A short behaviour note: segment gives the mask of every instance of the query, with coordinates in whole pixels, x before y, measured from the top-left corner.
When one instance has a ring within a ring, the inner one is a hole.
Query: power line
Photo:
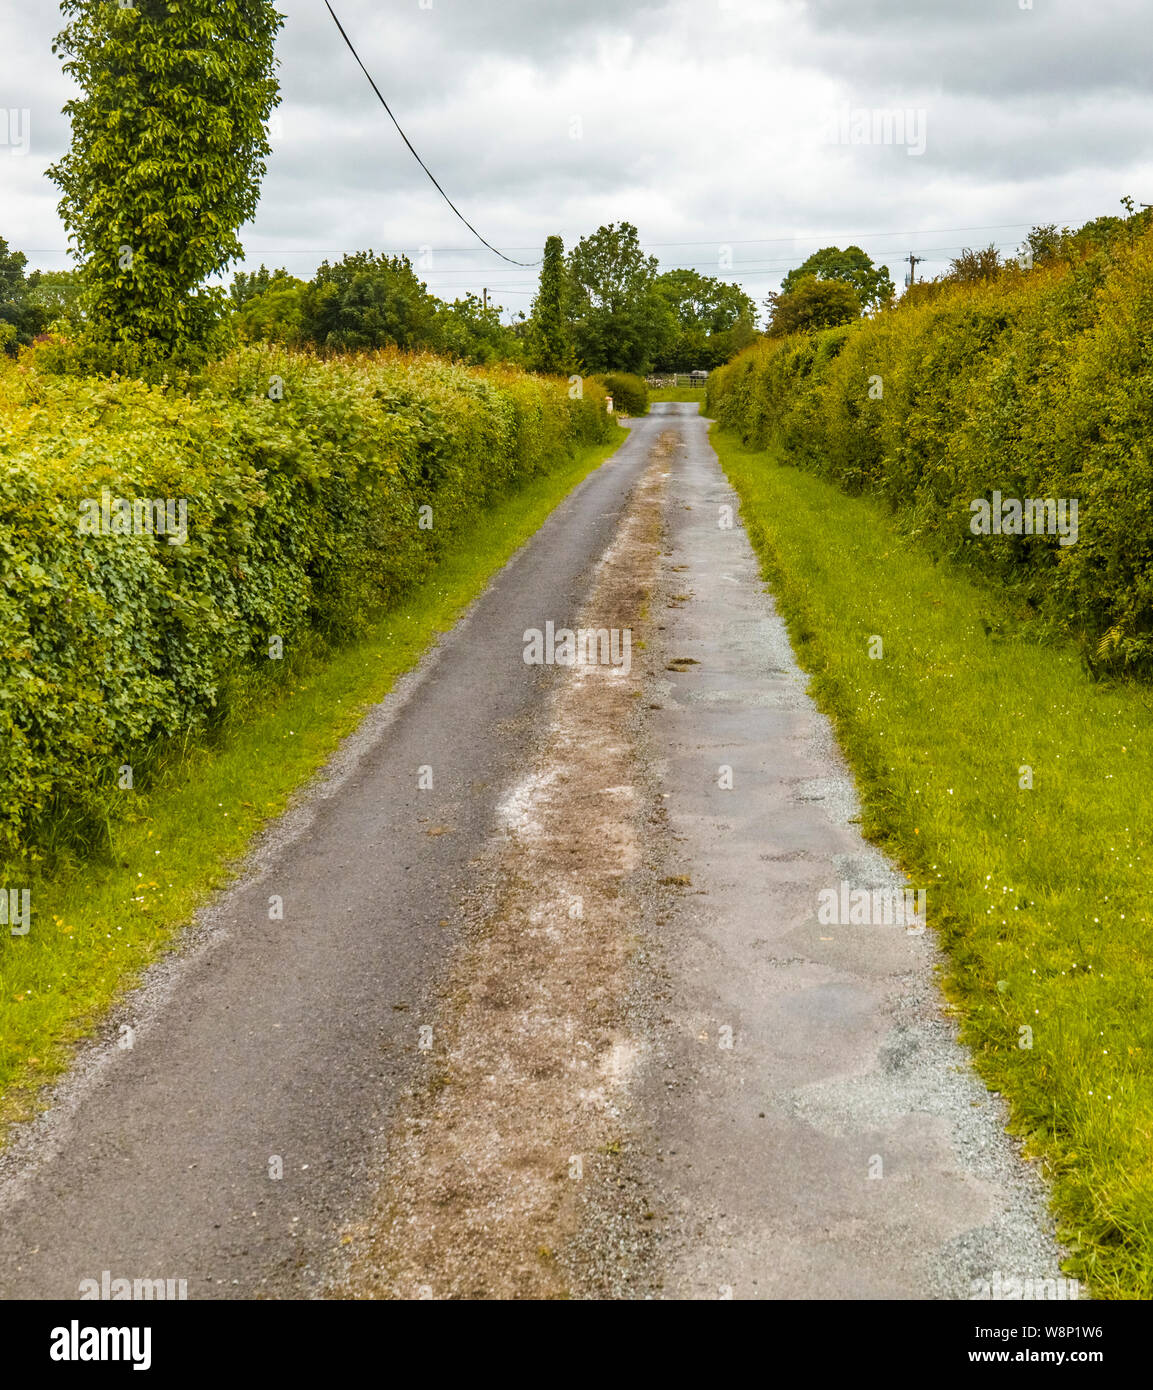
[[[1032,226],[1028,221],[1006,224],[984,224],[968,227],[924,228],[863,233],[829,231],[811,235],[770,238],[731,239],[719,238],[704,238],[694,241],[668,242],[642,242],[642,250],[684,246],[713,246],[764,245],[791,242],[816,242],[827,236],[851,243],[871,240],[878,237],[920,237],[956,232],[997,230]],[[347,246],[332,246],[315,248],[273,247],[264,246],[253,253],[262,256],[299,255],[329,255],[348,251]],[[69,247],[52,247],[46,248],[24,247],[25,254],[69,254]],[[437,255],[466,254],[472,248],[453,246],[436,246]],[[536,268],[539,263],[523,263],[497,252],[511,264],[523,268]],[[418,247],[396,248],[395,255],[423,249]],[[699,260],[676,265],[692,267],[706,262]],[[774,264],[792,264],[792,258],[787,258]],[[955,247],[934,248],[939,250],[961,249],[960,243]],[[510,247],[530,251],[533,247]],[[491,271],[487,273],[513,273]],[[383,254],[395,254],[386,250]]]
[[[422,276],[437,277],[452,275],[476,278],[482,275],[489,278],[504,275],[517,275],[516,271],[503,271],[463,265],[454,265],[441,268],[423,268],[419,271]],[[769,271],[781,267],[792,267],[797,262],[795,257],[763,260],[759,259],[735,260],[725,270],[734,274],[764,270]],[[703,268],[715,270],[720,269],[714,259],[700,259],[687,262],[672,262],[660,261],[662,270]],[[948,252],[966,249],[963,243],[958,242],[950,245],[927,248],[929,252]],[[1004,249],[1012,244],[1001,242],[998,249]],[[918,256],[918,261],[933,257]]]
[[[463,215],[448,196],[410,141],[392,112],[374,80],[368,71],[328,1],[325,0],[326,6],[342,37],[405,143],[430,180],[460,221],[464,224],[483,245],[499,257],[515,265],[530,269],[534,263],[517,262],[491,245]]]
[[[1033,226],[1031,222],[1016,222],[1008,224],[980,224],[973,226],[934,228],[925,228],[853,233],[829,229],[825,231],[773,238],[732,239],[718,238],[716,244],[739,245],[778,243],[798,241],[804,242],[818,240],[826,236],[834,236],[839,239],[862,240],[885,236],[933,235],[955,232],[998,230]],[[645,242],[646,247],[694,245],[711,244],[712,239],[703,239],[696,241],[663,243]]]

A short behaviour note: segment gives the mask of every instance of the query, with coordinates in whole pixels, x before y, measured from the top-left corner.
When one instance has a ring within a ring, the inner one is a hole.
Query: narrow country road
[[[976,1079],[941,1012],[931,938],[896,927],[820,926],[816,909],[821,889],[897,885],[889,866],[856,832],[854,795],[824,718],[812,707],[696,407],[656,404],[617,453],[566,500],[457,626],[346,743],[327,774],[261,842],[245,877],[207,912],[57,1089],[51,1108],[0,1153],[0,1295],[75,1298],[85,1278],[186,1278],[190,1297],[378,1297],[967,1298],[974,1278],[1059,1273],[1042,1189],[1003,1133],[1004,1110]],[[631,633],[629,663],[526,665],[524,633],[550,623]],[[121,1022],[136,1028],[132,1050],[116,1046]],[[270,897],[283,900],[283,920],[269,920]]]

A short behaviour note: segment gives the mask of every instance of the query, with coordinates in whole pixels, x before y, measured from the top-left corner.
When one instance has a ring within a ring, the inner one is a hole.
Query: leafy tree
[[[26,283],[24,270],[27,263],[27,256],[22,252],[10,249],[7,240],[0,236],[0,304],[14,303],[22,297]]]
[[[1004,265],[999,252],[995,245],[991,245],[978,251],[965,247],[960,256],[951,260],[948,278],[962,284],[975,284],[996,279]]]
[[[473,294],[447,305],[430,294],[406,257],[378,255],[371,251],[349,254],[336,264],[322,263],[312,281],[306,284],[282,269],[236,273],[229,288],[233,324],[242,338],[293,343],[308,342],[329,350],[357,350],[396,346],[408,350],[428,350],[475,364],[523,358],[523,342],[512,326],[502,324],[500,306],[486,306]]]
[[[783,280],[781,290],[783,294],[791,294],[806,277],[814,276],[819,280],[833,280],[842,282],[852,287],[864,310],[879,308],[894,298],[895,290],[887,266],[876,267],[870,257],[859,247],[851,246],[842,250],[836,247],[823,248],[812,255],[800,266],[789,272]]]
[[[674,269],[659,275],[656,283],[671,312],[676,328],[658,356],[658,365],[666,370],[688,371],[700,368],[708,370],[722,364],[755,339],[755,304],[739,285],[703,275],[691,269]]]
[[[304,282],[279,270],[269,277],[263,266],[254,275],[265,287],[251,294],[234,282],[230,289],[230,298],[236,290],[240,303],[233,316],[233,323],[240,337],[249,340],[260,340],[295,345],[302,340],[303,299],[307,287]]]
[[[1056,224],[1049,223],[1032,227],[1026,238],[1029,256],[1033,264],[1043,264],[1062,254],[1069,230],[1058,231]]]
[[[566,372],[573,363],[573,348],[566,311],[567,281],[563,243],[560,236],[551,236],[546,239],[538,293],[532,307],[529,334],[531,359],[535,368],[542,372],[556,374]]]
[[[83,287],[80,275],[76,270],[48,271],[36,270],[29,274],[27,298],[29,305],[43,316],[46,329],[59,324],[74,331],[84,324]]]
[[[59,209],[81,256],[91,315],[113,340],[173,347],[204,335],[214,319],[221,292],[198,291],[204,280],[243,254],[236,232],[254,214],[269,146],[264,125],[278,99],[273,43],[284,18],[265,0],[141,0],[123,9],[117,0],[61,0],[68,22],[52,48],[68,56],[63,69],[78,82],[83,94],[65,104],[72,126],[72,148],[49,172],[64,193]]]
[[[23,252],[10,250],[6,240],[0,236],[0,346],[5,352],[14,353],[20,343],[30,341],[25,329],[25,320],[27,308],[27,283],[24,271],[28,259]]]
[[[594,234],[581,239],[568,256],[572,327],[575,350],[587,370],[597,372],[617,369],[643,374],[660,354],[667,340],[675,333],[675,324],[667,302],[657,289],[657,258],[645,256],[640,247],[637,230],[631,223],[602,225]]]
[[[48,272],[34,271],[25,277],[26,256],[21,252],[10,250],[6,239],[0,238],[0,345],[7,353],[15,353],[19,346],[27,345],[57,321],[79,326],[81,315],[78,300],[78,283],[76,273],[66,271]]]
[[[492,304],[485,307],[480,297],[471,293],[449,305],[443,303],[438,308],[431,345],[440,353],[477,365],[500,361],[520,361],[523,357],[523,344],[512,328],[501,323],[502,307]]]
[[[230,303],[234,309],[240,309],[250,300],[282,284],[301,285],[305,283],[290,275],[285,268],[279,268],[271,272],[262,263],[257,271],[248,273],[241,271],[235,273],[228,292]]]
[[[394,345],[408,349],[433,346],[436,334],[435,325],[439,302],[427,292],[426,285],[418,279],[407,256],[376,256],[371,250],[348,255],[332,266],[325,260],[304,292],[302,303],[302,333],[306,339],[329,348],[362,349]]]
[[[1132,220],[1106,215],[1090,220],[1076,231],[1075,238],[1081,244],[1094,247],[1107,246],[1128,230],[1142,230],[1149,225],[1148,211],[1136,214]]]
[[[815,331],[851,322],[860,317],[861,304],[852,286],[839,279],[820,279],[814,275],[803,278],[788,293],[770,294],[766,301],[770,309],[769,335],[775,337],[797,332]]]

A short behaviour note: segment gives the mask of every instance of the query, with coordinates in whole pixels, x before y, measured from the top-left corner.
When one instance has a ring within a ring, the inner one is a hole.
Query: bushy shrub
[[[642,377],[628,373],[618,372],[603,375],[598,378],[604,389],[613,399],[614,410],[632,416],[641,416],[647,413],[649,406],[647,385]]]
[[[935,292],[844,328],[760,343],[709,376],[706,411],[754,447],[778,446],[789,461],[819,473],[846,489],[882,495],[928,542],[979,567],[991,580],[1018,588],[1023,598],[1078,641],[1091,670],[1153,674],[1153,232],[1116,238],[1067,263],[1051,263],[1029,272],[1011,267],[992,281],[935,286]],[[998,491],[1007,499],[1077,499],[1077,542],[1061,546],[1057,535],[973,535],[971,504]]]
[[[450,541],[465,534],[485,507],[535,474],[555,467],[579,446],[611,437],[603,393],[588,385],[581,400],[569,400],[567,383],[505,369],[488,372],[393,352],[326,361],[304,354],[249,347],[208,368],[179,391],[130,379],[75,378],[38,372],[35,351],[0,371],[0,798],[0,850],[11,852],[35,842],[38,822],[69,807],[82,814],[139,751],[171,735],[194,736],[212,721],[238,672],[268,666],[271,648],[345,639],[362,630],[371,614],[413,585]],[[183,503],[187,539],[165,535],[81,533],[82,515],[103,529],[115,499],[169,501],[178,527]]]

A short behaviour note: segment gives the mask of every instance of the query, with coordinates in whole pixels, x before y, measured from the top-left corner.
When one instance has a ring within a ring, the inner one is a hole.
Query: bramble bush
[[[779,448],[785,461],[816,472],[849,491],[877,495],[939,552],[966,560],[1079,643],[1089,670],[1147,676],[1153,668],[1153,239],[1153,231],[1123,235],[1081,254],[1028,271],[1012,266],[985,284],[933,284],[931,292],[851,325],[759,343],[709,376],[705,411],[752,446]],[[1078,540],[1062,547],[1055,536],[972,535],[970,504],[996,490],[1005,498],[1078,499]]]
[[[0,372],[0,853],[24,853],[61,817],[96,817],[118,770],[167,738],[199,736],[219,718],[233,684],[247,672],[268,671],[274,638],[285,654],[348,640],[363,630],[371,617],[415,584],[451,541],[464,535],[490,505],[534,475],[552,470],[582,446],[609,438],[613,422],[600,389],[589,383],[581,400],[569,400],[567,383],[506,369],[480,370],[394,351],[323,361],[305,353],[251,346],[205,369],[179,389],[135,380],[68,377],[38,369],[35,348]],[[164,534],[81,534],[81,502],[100,503],[106,487],[111,499],[181,499],[187,507],[187,541],[173,545]]]

